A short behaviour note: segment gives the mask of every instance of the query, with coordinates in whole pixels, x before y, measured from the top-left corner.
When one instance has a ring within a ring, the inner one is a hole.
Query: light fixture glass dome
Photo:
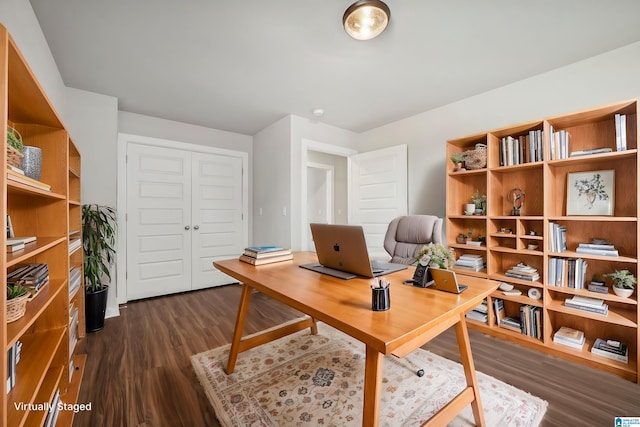
[[[388,7],[384,2],[377,0],[360,0],[351,5],[345,12],[343,16],[343,24],[346,32],[353,38],[359,40],[369,40],[374,38],[383,32],[387,26],[390,18],[390,11]]]

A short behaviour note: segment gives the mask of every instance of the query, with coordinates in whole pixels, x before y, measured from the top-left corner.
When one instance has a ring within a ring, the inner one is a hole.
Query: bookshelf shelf
[[[640,255],[639,198],[638,100],[633,99],[604,106],[529,122],[447,141],[447,156],[474,148],[475,144],[482,143],[487,145],[487,167],[481,170],[454,172],[452,162],[447,162],[447,199],[446,240],[457,258],[467,252],[486,256],[486,269],[474,275],[510,283],[523,292],[521,296],[510,296],[497,292],[489,297],[489,319],[488,323],[468,322],[474,327],[495,336],[610,372],[640,383],[638,368],[640,364],[637,348],[640,341],[638,291],[630,298],[617,297],[609,288],[607,295],[586,290],[590,280],[602,280],[603,274],[622,269],[629,269],[637,278]],[[615,178],[612,200],[612,215],[567,215],[568,183],[570,174],[613,169]],[[508,315],[516,316],[518,306],[532,305],[542,308],[542,339],[538,340],[500,327],[496,324],[492,301],[502,298]],[[562,287],[549,283],[550,267],[564,263],[571,264],[582,259],[586,264],[585,284],[578,283],[578,288]],[[629,348],[629,363],[625,364],[592,354],[590,350],[597,337],[625,342]],[[554,343],[553,335],[562,325],[583,331],[587,342],[582,352]],[[564,300],[575,296],[602,299],[609,307],[607,316],[565,306]],[[485,214],[481,217],[463,216],[463,206],[476,189],[487,196]],[[617,256],[576,252],[579,245],[591,242],[594,238],[605,239],[615,246]],[[515,279],[504,274],[519,262],[537,269],[540,279],[533,281]],[[469,230],[475,235],[486,236],[488,246],[479,251],[457,243],[455,238]],[[525,194],[525,202],[518,216],[511,215],[512,205],[507,196],[510,190],[519,187]],[[559,228],[566,243],[566,249],[554,252],[551,247],[558,235]],[[529,288],[539,288],[543,296],[539,301],[526,297]],[[568,133],[568,150],[560,151],[558,142]],[[618,115],[624,115],[626,120],[625,130],[617,123]],[[569,156],[573,152],[588,153],[583,155]],[[598,154],[591,154],[594,149],[605,151]],[[621,135],[626,132],[625,147]],[[456,270],[460,274],[470,274],[463,270]],[[535,158],[541,152],[542,160]]]
[[[69,254],[69,230],[81,230],[80,176],[80,154],[71,140],[67,131],[7,30],[0,24],[0,95],[4,102],[0,103],[0,118],[4,135],[0,163],[6,163],[6,129],[9,124],[19,131],[23,138],[23,144],[40,148],[42,152],[42,172],[39,182],[22,178],[14,171],[4,173],[0,181],[5,196],[0,206],[0,217],[9,216],[16,236],[36,236],[36,241],[25,245],[24,249],[4,254],[0,277],[6,283],[8,274],[23,265],[34,263],[47,264],[49,280],[27,304],[25,316],[8,324],[5,310],[0,310],[0,321],[5,324],[0,330],[0,341],[3,345],[0,363],[0,375],[6,380],[11,372],[15,371],[15,383],[9,393],[2,393],[0,399],[0,427],[31,425],[42,425],[46,417],[45,411],[30,411],[28,407],[18,409],[14,403],[49,404],[58,389],[67,403],[73,403],[78,394],[69,394],[70,384],[80,383],[83,370],[70,376],[70,362],[75,357],[70,346],[69,308],[73,305],[81,314],[78,336],[84,336],[84,291],[69,297],[69,270],[71,266],[82,266],[82,249]],[[7,353],[21,342],[20,362],[13,366]],[[64,421],[58,420],[57,426],[71,425],[73,414]],[[6,292],[1,292],[0,301],[6,306]],[[6,241],[6,234],[1,238]]]

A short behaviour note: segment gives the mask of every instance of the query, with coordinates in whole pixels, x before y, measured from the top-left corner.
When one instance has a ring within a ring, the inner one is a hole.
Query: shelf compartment
[[[615,197],[614,206],[614,217],[637,217],[637,165],[637,151],[635,155],[604,156],[596,162],[577,162],[552,164],[549,170],[549,181],[550,191],[548,191],[548,216],[566,216],[567,184],[568,174],[573,173],[606,170],[615,170],[614,194],[624,191],[625,197]],[[590,216],[579,216],[586,219]]]
[[[637,328],[638,326],[637,317],[635,309],[623,309],[618,306],[609,305],[608,315],[604,315],[583,310],[567,307],[564,304],[564,298],[562,300],[551,298],[547,305],[547,310],[571,315],[580,318],[595,320],[600,322],[623,326],[631,328]]]
[[[555,292],[559,294],[576,295],[587,297],[602,299],[606,301],[611,301],[622,304],[627,304],[631,306],[638,306],[637,295],[635,294],[628,298],[620,297],[616,295],[612,292],[610,287],[608,287],[608,294],[601,294],[596,292],[592,292],[586,289],[578,289],[563,287],[558,287],[549,285],[547,288],[550,292]]]
[[[44,381],[35,399],[34,403],[38,404],[47,403],[52,403],[52,401],[56,391],[59,387],[63,371],[62,367],[51,367],[47,373]],[[26,425],[34,425],[43,426],[48,414],[48,411],[31,411],[28,413]]]
[[[61,396],[61,400],[66,404],[71,405],[77,404],[81,384],[86,364],[87,355],[74,355],[74,372],[67,392]],[[65,411],[61,411],[58,418],[56,425],[61,426],[72,426],[73,424],[74,412],[69,410]]]
[[[50,279],[46,285],[39,291],[35,298],[28,302],[25,315],[21,318],[13,322],[7,324],[7,338],[6,351],[22,336],[30,330],[33,326],[59,295],[64,287],[66,292],[66,281],[53,279]]]
[[[66,328],[59,328],[26,335],[22,337],[22,346],[21,359],[16,368],[16,385],[7,397],[7,413],[8,425],[13,426],[23,425],[28,412],[17,410],[15,404],[22,403],[34,403],[42,384],[46,382],[45,374],[49,369],[66,333]]]
[[[520,212],[521,216],[539,216],[543,215],[544,201],[543,172],[543,167],[542,163],[534,163],[505,168],[499,171],[491,171],[489,179],[491,192],[488,196],[487,207],[488,205],[488,214],[493,217],[509,217],[514,207],[512,202],[508,200],[508,193],[515,188],[520,188],[525,194],[525,199]],[[518,218],[518,216],[512,216],[512,218]]]

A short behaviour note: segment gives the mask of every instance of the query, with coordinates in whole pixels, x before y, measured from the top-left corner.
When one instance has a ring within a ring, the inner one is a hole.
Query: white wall
[[[445,183],[446,141],[474,134],[547,117],[586,109],[633,98],[640,97],[640,42],[472,97],[389,124],[358,135],[358,151],[367,151],[403,143],[408,145],[409,171],[409,213],[445,216]],[[531,60],[539,60],[542,54]]]
[[[290,148],[291,144],[290,131],[291,116],[286,116],[254,135],[253,151],[255,160],[253,166],[253,193],[254,197],[253,212],[253,236],[252,245],[278,245],[284,247],[291,247],[290,218]]]

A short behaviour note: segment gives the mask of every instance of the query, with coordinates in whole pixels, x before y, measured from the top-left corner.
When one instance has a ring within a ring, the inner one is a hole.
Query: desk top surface
[[[372,278],[359,278],[344,280],[300,268],[299,265],[318,261],[314,253],[302,252],[294,254],[294,260],[256,266],[233,259],[213,262],[216,268],[265,294],[332,326],[363,342],[384,354],[390,354],[409,341],[428,334],[431,329],[437,329],[442,323],[448,323],[474,308],[487,296],[496,289],[499,283],[492,280],[466,276],[459,277],[460,282],[469,287],[460,294],[447,293],[431,288],[420,288],[403,284],[403,280],[411,278],[413,274],[412,268],[384,276],[390,283],[390,309],[386,311],[373,311],[371,307],[372,293],[371,288]]]

